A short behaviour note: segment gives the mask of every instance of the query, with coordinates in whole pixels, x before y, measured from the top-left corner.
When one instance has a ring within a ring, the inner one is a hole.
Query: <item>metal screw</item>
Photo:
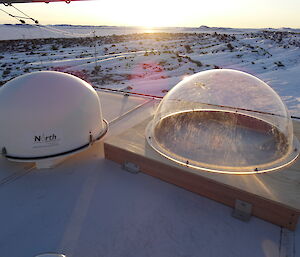
[[[91,132],[89,132],[89,143],[92,144],[93,144],[93,134],[92,136]]]

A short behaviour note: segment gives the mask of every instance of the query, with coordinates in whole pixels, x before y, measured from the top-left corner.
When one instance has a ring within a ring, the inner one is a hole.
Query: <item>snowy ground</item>
[[[138,28],[125,28],[107,27],[99,28],[93,37],[78,37],[78,28],[66,26],[50,27],[62,31],[68,31],[64,38],[47,38],[62,35],[53,31],[25,26],[1,25],[0,30],[2,37],[7,31],[7,39],[12,38],[15,29],[19,30],[16,35],[25,39],[13,40],[0,40],[0,64],[2,76],[1,84],[21,74],[39,70],[57,70],[72,73],[99,87],[123,89],[134,92],[139,92],[156,95],[163,95],[186,76],[205,70],[220,68],[231,68],[247,72],[262,79],[275,89],[285,102],[292,115],[300,116],[300,92],[299,88],[300,74],[300,34],[298,30],[243,30],[200,27],[202,28],[177,28],[153,31],[156,33],[139,33]],[[82,27],[80,33],[84,31],[86,35],[92,31],[91,27]],[[39,37],[35,33],[40,33],[40,39],[26,39],[29,37]],[[6,29],[13,26],[14,29]]]

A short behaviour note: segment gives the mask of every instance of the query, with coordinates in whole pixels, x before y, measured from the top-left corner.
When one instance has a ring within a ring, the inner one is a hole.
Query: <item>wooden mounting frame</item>
[[[157,178],[229,206],[234,208],[236,200],[240,200],[252,204],[252,215],[272,223],[286,228],[291,230],[295,230],[300,214],[300,163],[299,159],[294,162],[292,166],[278,171],[251,175],[239,175],[217,174],[203,171],[203,172],[182,166],[171,161],[160,155],[149,146],[145,138],[145,130],[149,120],[147,120],[117,136],[109,138],[104,143],[105,158],[121,164],[128,162],[133,163],[139,167],[140,171]],[[300,122],[294,122],[294,133],[300,139]]]

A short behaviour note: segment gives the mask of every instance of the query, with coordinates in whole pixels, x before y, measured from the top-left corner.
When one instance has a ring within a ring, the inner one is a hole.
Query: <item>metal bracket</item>
[[[279,257],[295,257],[295,251],[294,253],[295,245],[295,236],[294,232],[284,228],[281,228],[280,242],[279,251]]]
[[[3,147],[1,151],[1,153],[5,158],[7,154],[7,151],[5,147]]]
[[[240,220],[245,221],[249,221],[250,217],[251,217],[252,209],[252,204],[249,203],[238,199],[236,199],[235,204],[235,206],[232,213],[232,216]]]
[[[127,162],[126,160],[122,166],[123,169],[131,173],[136,174],[140,172],[140,167],[136,164],[131,162]]]

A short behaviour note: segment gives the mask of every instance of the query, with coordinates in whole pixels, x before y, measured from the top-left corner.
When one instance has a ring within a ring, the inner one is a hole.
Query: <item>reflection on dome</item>
[[[153,119],[148,126],[146,131],[148,143],[159,153],[172,160],[183,165],[198,169],[215,172],[235,174],[247,174],[265,172],[283,167],[295,160],[299,153],[297,139],[293,137],[293,124],[285,106],[278,95],[267,84],[255,77],[246,73],[227,69],[200,72],[180,82],[162,100]]]

